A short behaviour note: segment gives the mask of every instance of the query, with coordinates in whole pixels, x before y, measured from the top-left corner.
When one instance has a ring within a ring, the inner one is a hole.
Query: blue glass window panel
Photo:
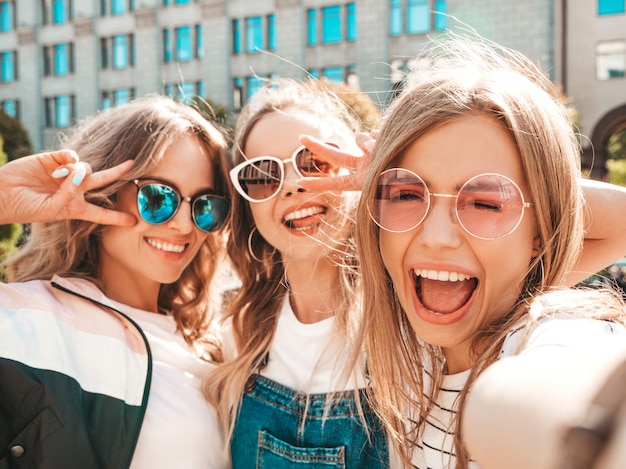
[[[272,51],[276,50],[276,27],[275,16],[276,15],[272,14],[267,16],[267,28],[268,46],[268,50]]]
[[[189,4],[190,2],[190,0],[175,0],[174,4],[180,5]]]
[[[187,26],[183,26],[175,29],[176,39],[176,59],[179,61],[190,61],[193,57],[193,50],[191,32],[191,27]]]
[[[113,68],[120,69],[125,68],[129,65],[128,60],[129,59],[127,37],[124,35],[117,35],[112,38],[113,44]]]
[[[178,96],[180,100],[186,103],[191,103],[192,99],[195,95],[195,84],[191,82],[183,82],[178,85]]]
[[[241,21],[238,19],[234,19],[232,22],[232,29],[233,50],[233,54],[237,55],[241,53],[242,49],[241,48],[241,42],[242,44],[241,37],[242,33],[241,26]]]
[[[317,13],[315,9],[309,9],[307,12],[307,42],[308,46],[313,46],[317,45],[318,41],[317,30]]]
[[[195,26],[196,41],[196,55],[199,59],[204,57],[204,29],[202,24],[199,24]]]
[[[245,19],[246,27],[246,52],[251,53],[259,52],[259,50],[264,49],[263,36],[262,21],[262,17],[250,17]]]
[[[625,12],[625,4],[624,0],[598,0],[598,15],[605,15],[623,13]]]
[[[126,11],[126,0],[111,0],[111,14],[114,15],[120,15],[125,13]]]
[[[341,10],[340,6],[329,6],[321,9],[322,19],[322,44],[332,44],[341,42],[342,38]]]
[[[65,1],[63,0],[53,0],[52,7],[52,22],[55,24],[62,24],[66,22],[66,18]]]
[[[55,75],[59,76],[63,76],[69,74],[69,48],[67,44],[59,44],[54,46],[54,71]]]
[[[407,9],[407,34],[416,34],[425,33],[430,30],[430,15],[429,0],[408,0]]]
[[[17,118],[17,101],[15,100],[5,100],[2,105],[4,112],[8,115],[12,117]]]
[[[389,26],[390,30],[390,36],[396,36],[401,35],[403,31],[403,19],[402,4],[402,0],[390,0],[390,22]]]
[[[249,98],[259,90],[262,86],[264,81],[261,77],[255,76],[249,76],[247,79],[247,98]]]
[[[0,2],[0,31],[5,32],[12,30],[13,19],[12,6],[10,2]]]
[[[319,78],[319,70],[317,69],[310,69],[308,72],[309,75],[313,78]]]
[[[348,3],[346,6],[346,41],[355,41],[357,38],[357,27],[356,4],[354,3]]]
[[[447,9],[447,4],[446,0],[435,0],[434,11],[435,9],[434,24],[435,22],[434,29],[437,31],[444,31],[447,27],[447,15],[446,17]]]
[[[118,106],[128,103],[130,100],[130,93],[128,89],[124,88],[120,89],[118,89],[114,91],[113,96],[113,105],[117,107]]]
[[[199,81],[197,84],[197,89],[196,93],[199,97],[204,98],[206,97],[206,90],[204,81]]]
[[[71,120],[71,104],[70,97],[66,95],[62,95],[57,97],[55,103],[56,107],[55,111],[56,119],[56,126],[62,128],[69,127]]]
[[[5,51],[0,54],[0,81],[5,82],[12,82],[15,78],[14,52],[9,51]]]
[[[168,29],[163,29],[163,36],[164,58],[164,63],[168,63],[172,61],[172,48],[171,31]]]
[[[323,75],[331,81],[336,82],[343,82],[344,80],[344,69],[341,67],[331,67],[324,69],[323,74]]]
[[[103,110],[105,110],[111,108],[111,99],[108,92],[104,92],[102,95],[101,108]]]

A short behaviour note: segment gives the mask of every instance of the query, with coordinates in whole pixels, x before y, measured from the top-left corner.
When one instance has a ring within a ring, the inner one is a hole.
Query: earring
[[[260,263],[264,263],[266,259],[262,259],[255,255],[252,244],[252,239],[255,232],[259,232],[255,225],[249,234],[247,242],[248,250],[250,254],[253,259]],[[276,248],[274,248],[272,252],[270,254],[268,258],[271,258],[276,250]]]

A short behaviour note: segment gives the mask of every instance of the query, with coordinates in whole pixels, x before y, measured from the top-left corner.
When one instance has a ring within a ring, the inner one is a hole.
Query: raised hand
[[[0,224],[13,223],[47,222],[67,219],[80,219],[100,224],[121,225],[132,225],[136,223],[136,219],[133,215],[103,208],[87,202],[84,196],[85,192],[105,186],[117,180],[132,167],[133,162],[129,160],[113,168],[93,173],[91,168],[87,163],[81,162],[75,152],[69,149],[32,155],[20,158],[0,167]]]
[[[356,139],[357,144],[363,152],[362,154],[352,154],[327,144],[320,140],[307,135],[301,136],[300,142],[312,151],[339,166],[346,168],[350,170],[349,174],[333,177],[327,177],[319,178],[313,177],[300,179],[299,184],[306,189],[316,191],[360,191],[364,185],[366,171],[372,149],[375,143],[375,136],[367,133],[358,133]]]

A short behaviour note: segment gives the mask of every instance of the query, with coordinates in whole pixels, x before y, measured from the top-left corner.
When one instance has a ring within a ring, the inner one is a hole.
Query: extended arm
[[[571,286],[585,279],[613,263],[626,254],[626,188],[598,181],[580,178],[580,184],[583,189],[587,206],[584,214],[586,231],[583,250],[578,263],[567,277],[567,284]]]

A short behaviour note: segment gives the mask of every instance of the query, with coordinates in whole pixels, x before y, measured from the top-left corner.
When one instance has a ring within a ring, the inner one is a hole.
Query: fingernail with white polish
[[[76,172],[72,178],[72,182],[77,186],[81,184],[86,174],[86,170],[82,165]]]
[[[63,178],[69,175],[69,171],[68,169],[64,167],[59,167],[61,168],[58,168],[52,172],[52,177],[55,178]]]

